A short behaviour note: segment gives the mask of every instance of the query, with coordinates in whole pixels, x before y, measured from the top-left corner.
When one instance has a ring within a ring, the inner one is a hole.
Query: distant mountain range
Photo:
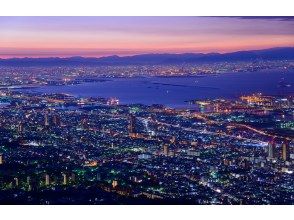
[[[83,65],[88,66],[111,65],[141,65],[172,64],[197,63],[218,62],[248,61],[263,60],[294,60],[294,47],[281,47],[279,48],[273,48],[261,50],[240,51],[229,53],[206,53],[208,54],[200,53],[167,54],[145,54],[130,56],[110,56],[97,58],[81,57],[76,57],[62,58],[58,57],[38,58],[20,58],[0,59],[0,66],[79,66]]]

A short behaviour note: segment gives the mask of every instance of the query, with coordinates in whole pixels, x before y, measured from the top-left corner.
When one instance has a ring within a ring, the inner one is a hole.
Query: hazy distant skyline
[[[21,57],[50,57],[54,56],[65,57],[74,56],[97,57],[112,55],[118,55],[122,56],[146,53],[191,53],[228,52],[242,50],[262,49],[274,47],[294,47],[294,17],[0,17],[0,58]]]

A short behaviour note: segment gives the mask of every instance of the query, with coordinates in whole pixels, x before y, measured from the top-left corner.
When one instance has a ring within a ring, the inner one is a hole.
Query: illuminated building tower
[[[71,177],[71,181],[74,182],[76,181],[76,178],[75,173],[72,173]]]
[[[219,114],[219,104],[216,104],[215,110],[217,114],[218,112]]]
[[[192,149],[195,150],[197,149],[198,142],[196,141],[192,141],[191,144]]]
[[[31,191],[32,189],[31,180],[29,176],[27,178],[28,191]]]
[[[275,147],[275,143],[273,139],[272,141],[268,143],[268,158],[272,159],[275,158],[275,150],[276,152]]]
[[[285,161],[289,161],[290,157],[290,151],[289,142],[285,142],[287,141],[283,142],[282,147],[282,159]]]
[[[58,117],[57,115],[53,115],[53,119],[52,120],[54,125],[57,125]]]
[[[129,118],[129,123],[128,128],[129,136],[135,136],[136,132],[135,126],[136,120],[135,116],[134,115],[130,115]]]
[[[175,136],[172,136],[172,139],[171,137],[170,141],[172,144],[175,143],[176,140]]]
[[[47,187],[50,183],[50,178],[48,174],[46,174],[45,177],[45,184]]]
[[[113,180],[112,182],[112,186],[113,188],[117,187],[118,183],[118,181],[117,180]]]
[[[67,185],[67,176],[64,172],[62,175],[63,177],[63,185]]]
[[[14,178],[15,184],[15,186],[18,187],[19,183],[19,181],[17,177]]]
[[[1,153],[0,155],[0,165],[4,163],[3,159],[3,155]]]
[[[44,121],[45,126],[49,126],[49,118],[47,112],[45,115],[45,123]]]
[[[30,177],[28,175],[27,180],[27,184],[30,185],[31,181]]]
[[[166,143],[163,147],[163,153],[166,157],[167,156],[169,155],[169,147]]]
[[[53,124],[56,126],[60,126],[61,125],[60,118],[58,115],[54,115],[53,118]]]
[[[87,119],[85,118],[84,117],[81,121],[81,125],[83,129],[87,129],[88,127]]]
[[[23,124],[21,122],[18,126],[18,132],[21,133],[23,132]]]

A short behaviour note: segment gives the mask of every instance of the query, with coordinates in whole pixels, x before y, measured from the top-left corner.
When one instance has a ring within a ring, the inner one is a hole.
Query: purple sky
[[[0,17],[0,58],[16,57],[81,56],[93,56],[97,57],[111,55],[130,55],[144,53],[163,53],[208,52],[226,52],[242,50],[260,49],[274,47],[294,46],[294,17],[287,17],[283,18],[277,17],[253,17],[249,18],[239,17]]]

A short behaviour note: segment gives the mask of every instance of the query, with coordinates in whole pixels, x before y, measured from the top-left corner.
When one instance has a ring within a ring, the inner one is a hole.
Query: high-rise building
[[[171,137],[170,141],[172,144],[175,143],[176,140],[175,136],[172,136],[172,139]]]
[[[290,151],[289,142],[284,141],[282,144],[282,159],[285,161],[289,161],[290,157]]]
[[[28,175],[27,180],[28,191],[31,191],[32,190],[31,179]]]
[[[49,126],[49,118],[47,112],[45,115],[45,120],[44,118],[45,121],[44,122],[45,126]]]
[[[19,180],[16,176],[14,179],[15,183],[15,185],[17,188],[19,184]]]
[[[21,122],[18,126],[18,132],[21,133],[23,132],[23,124]]]
[[[63,185],[67,185],[67,175],[64,173],[62,173],[63,181]]]
[[[81,121],[81,125],[83,129],[87,129],[88,127],[87,119],[85,118],[84,117]]]
[[[3,159],[3,155],[1,153],[0,155],[0,165],[4,163]]]
[[[71,182],[75,182],[76,181],[76,177],[75,173],[72,173],[71,176],[70,180],[71,178]]]
[[[129,118],[129,123],[128,128],[129,136],[134,136],[136,134],[135,123],[136,123],[136,119],[134,115],[130,115]]]
[[[112,186],[113,188],[117,187],[118,183],[118,181],[117,180],[113,180],[112,182]]]
[[[169,154],[169,145],[168,144],[164,144],[163,149],[163,154],[166,156],[170,155]]]
[[[196,141],[192,141],[191,144],[192,149],[196,150],[198,145],[198,142]]]
[[[272,159],[275,158],[276,145],[275,144],[274,140],[272,140],[272,141],[268,143],[268,153],[267,151],[268,155],[268,158]]]
[[[60,126],[61,125],[61,121],[59,116],[57,115],[53,115],[53,124],[56,126]]]
[[[45,184],[47,187],[50,183],[50,178],[48,174],[46,174],[45,177]]]

